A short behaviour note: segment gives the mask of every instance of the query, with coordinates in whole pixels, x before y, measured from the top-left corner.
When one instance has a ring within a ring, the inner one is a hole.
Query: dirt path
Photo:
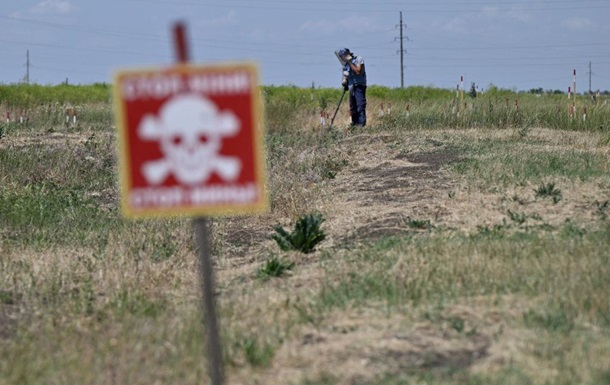
[[[329,202],[323,207],[328,216],[327,224],[332,240],[337,243],[348,241],[374,239],[417,230],[417,225],[449,229],[471,234],[483,227],[511,223],[510,212],[526,215],[529,224],[546,224],[559,227],[568,219],[584,224],[596,222],[594,202],[607,200],[607,192],[602,187],[577,181],[561,180],[562,201],[554,205],[548,200],[535,198],[535,190],[539,185],[526,183],[481,190],[448,170],[466,155],[457,153],[439,140],[421,136],[416,137],[367,134],[361,134],[347,138],[341,145],[340,149],[349,155],[349,164],[328,185],[325,195]],[[530,135],[540,135],[546,141],[557,141],[559,146],[567,151],[574,139],[560,137],[571,133],[556,134],[548,139],[548,130],[540,129]],[[469,135],[453,131],[453,135]],[[495,136],[509,135],[501,132]],[[547,144],[541,142],[541,150]]]
[[[329,231],[337,242],[354,241],[360,239],[372,239],[404,233],[413,229],[409,225],[409,221],[428,221],[432,224],[443,220],[449,213],[442,203],[455,184],[443,167],[457,160],[459,156],[443,149],[434,150],[417,153],[408,153],[391,147],[395,139],[389,136],[359,135],[349,138],[343,145],[350,148],[358,148],[352,153],[350,164],[330,182],[328,196],[333,198],[327,206]]]

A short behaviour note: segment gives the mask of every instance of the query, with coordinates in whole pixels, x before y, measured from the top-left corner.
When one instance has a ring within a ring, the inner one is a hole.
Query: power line
[[[255,4],[251,3],[238,3],[225,1],[223,4],[203,2],[163,0],[126,0],[132,2],[137,2],[153,4],[164,4],[211,7],[219,8],[240,9],[278,10],[285,11],[309,11],[313,12],[330,11],[334,11],[341,12],[345,11],[345,6],[349,7],[350,12],[375,12],[386,13],[395,12],[395,10],[383,10],[378,8],[381,6],[404,6],[404,3],[397,2],[387,3],[374,3],[375,9],[357,9],[353,5],[370,6],[370,3],[359,2],[357,3],[347,2],[339,3],[337,2],[329,3],[333,5],[345,5],[342,7],[336,8],[320,7],[320,5],[328,5],[328,2],[299,2],[300,7],[286,6],[285,1],[279,1],[274,4],[282,4],[283,6],[268,5],[273,3],[269,1],[265,3],[259,1]],[[555,7],[543,6],[551,3],[545,2],[532,2],[525,1],[505,3],[501,6],[522,5],[530,6],[528,5],[538,6],[538,8],[520,7],[519,11],[556,11],[582,9],[586,9],[609,8],[610,6],[606,1],[600,1],[590,0],[590,2],[601,5],[579,5],[575,6],[573,1],[558,1],[554,3],[566,4],[563,6]],[[446,5],[457,5],[453,2],[447,1],[443,2],[423,3],[424,6],[436,5],[444,7],[440,9],[436,9],[426,8],[422,9],[410,8],[409,13],[461,13],[480,12],[482,9],[447,9]],[[467,2],[458,4],[459,8],[464,5],[477,6],[490,5],[486,2]],[[493,11],[502,12],[508,12],[513,10],[509,8],[502,9],[498,8]],[[307,4],[313,7],[302,7]]]
[[[583,44],[577,43],[579,44],[549,44],[525,46],[507,46],[503,45],[487,46],[446,47],[416,47],[417,50],[428,51],[453,51],[476,50],[482,50],[486,51],[493,50],[501,50],[503,51],[509,49],[530,49],[537,50],[541,49],[560,48],[587,47],[599,47],[610,46],[610,43],[595,43]]]

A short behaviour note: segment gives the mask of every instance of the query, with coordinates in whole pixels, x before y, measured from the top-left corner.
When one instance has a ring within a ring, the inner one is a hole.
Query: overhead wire
[[[418,52],[434,52],[457,51],[466,52],[508,50],[542,50],[568,48],[607,47],[610,43],[594,43],[572,44],[562,44],[475,46],[453,47],[414,46],[408,49],[409,53],[408,58],[411,68],[422,68],[426,67],[445,68],[454,65],[457,60],[461,66],[470,68],[488,66],[474,62],[475,58],[466,57],[462,58],[438,56],[432,57],[419,57]],[[250,42],[245,47],[242,40],[204,38],[195,36],[192,40],[193,47],[215,48],[236,54],[251,53],[278,55],[286,58],[288,53],[295,55],[310,55],[317,54],[320,48],[336,49],[328,45],[298,43]],[[47,21],[0,15],[0,19],[28,23],[61,30],[83,32],[104,36],[169,43],[170,39],[166,36],[152,35],[129,31],[116,30],[87,25],[56,23]],[[90,52],[94,51],[112,54],[169,58],[169,56],[151,52],[141,52],[121,50],[57,45],[0,38],[0,41],[14,44]],[[491,64],[499,68],[510,66],[514,67],[527,66],[560,66],[565,64],[550,62],[532,64],[531,60],[551,61],[572,60],[574,55],[565,56],[552,56],[519,58],[484,58],[488,60],[500,60],[504,62]],[[239,8],[250,9],[252,8],[282,10],[282,7],[268,7],[273,4],[286,4],[286,1],[272,1],[268,0],[246,5],[241,5],[226,1],[223,5]],[[306,66],[326,66],[333,60],[323,61],[299,61],[291,59],[269,60],[265,59],[266,63]],[[525,5],[572,4],[572,1],[557,0],[553,2],[521,1],[505,2],[497,6]],[[205,2],[157,0],[126,0],[133,2],[139,2],[182,5],[196,5],[206,6]],[[588,6],[579,6],[578,9],[605,8],[610,7],[608,0],[583,0]],[[375,51],[396,43],[387,41],[382,43],[372,43],[359,47]],[[397,53],[383,55],[365,55],[371,59],[395,59]],[[426,6],[455,4],[447,1],[424,2]],[[488,2],[466,1],[459,5],[488,5]],[[377,34],[388,33],[397,30],[393,28],[373,32]],[[587,58],[607,58],[609,55],[588,55]],[[311,0],[308,5],[327,4],[326,2]],[[430,60],[435,61],[447,61],[447,63],[420,64]],[[401,2],[378,2],[383,6],[390,4],[401,5]],[[555,8],[551,7],[544,10],[567,10],[572,8]],[[531,11],[536,9],[520,8],[518,10]],[[355,2],[356,5],[366,4],[362,2]],[[498,12],[511,11],[502,9]]]
[[[299,2],[300,7],[286,6],[286,2],[279,2],[282,6],[270,6],[261,1],[254,3],[233,3],[225,0],[222,4],[216,3],[185,1],[159,0],[125,0],[131,2],[137,2],[153,4],[166,4],[196,6],[204,6],[218,8],[233,8],[271,10],[292,11],[307,11],[318,12],[323,11],[334,12],[332,11],[340,12],[345,11],[345,7],[334,8],[326,7],[321,7],[318,5],[328,5],[328,2]],[[519,10],[530,11],[555,11],[581,9],[589,9],[606,8],[610,7],[608,3],[603,1],[589,0],[588,2],[598,3],[601,5],[574,5],[575,2],[559,1],[566,6],[554,7],[548,7],[549,2],[534,2],[530,1],[512,2],[514,4],[533,5],[547,5],[542,8],[531,8],[527,7],[519,8]],[[346,2],[345,5],[349,5],[350,12],[369,12],[373,11],[382,13],[395,12],[396,9],[389,10],[379,9],[380,6],[387,5],[399,7],[400,6],[404,8],[405,4],[398,2],[387,3],[379,2],[374,4],[361,2],[358,3]],[[433,9],[429,8],[425,9],[417,9],[409,8],[409,13],[431,13],[435,12],[452,13],[461,13],[479,11],[481,9]],[[489,3],[483,2],[466,2],[457,4],[454,2],[425,2],[423,6],[438,5],[451,5],[461,7],[464,5],[474,5],[489,6]],[[376,6],[376,9],[363,9],[355,8],[354,5]],[[303,7],[306,3],[315,7]],[[511,9],[497,9],[501,11],[511,11]],[[332,5],[342,5],[333,1]],[[505,6],[504,3],[499,6]],[[505,5],[513,5],[509,3]]]

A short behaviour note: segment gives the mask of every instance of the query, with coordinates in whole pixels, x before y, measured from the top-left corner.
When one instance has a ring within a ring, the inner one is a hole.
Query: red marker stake
[[[215,286],[213,265],[211,261],[211,236],[207,217],[195,217],[194,224],[197,241],[199,248],[199,266],[200,282],[203,295],[204,321],[207,334],[207,346],[208,362],[210,370],[210,378],[213,385],[222,385],[224,382],[224,369],[222,359],[222,352],[218,329],[218,325],[214,295],[214,288]],[[173,28],[174,41],[176,57],[179,64],[187,64],[190,59],[187,44],[185,25],[182,23],[176,23]]]

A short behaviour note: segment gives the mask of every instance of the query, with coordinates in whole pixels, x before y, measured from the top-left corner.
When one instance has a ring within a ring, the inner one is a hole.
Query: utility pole
[[[400,54],[400,61],[401,81],[401,88],[404,88],[404,55],[405,51],[403,47],[403,39],[404,41],[403,32],[403,26],[406,30],[406,26],[407,25],[403,24],[402,14],[402,10],[400,13],[400,24],[396,26],[396,27],[400,29],[400,36],[394,40],[399,39],[400,43],[400,50],[398,51]]]
[[[26,55],[26,68],[25,83],[28,84],[29,84],[30,80],[30,63],[29,50],[27,50]]]
[[[588,73],[589,77],[589,94],[592,94],[592,64],[590,60],[589,65],[589,69]]]

